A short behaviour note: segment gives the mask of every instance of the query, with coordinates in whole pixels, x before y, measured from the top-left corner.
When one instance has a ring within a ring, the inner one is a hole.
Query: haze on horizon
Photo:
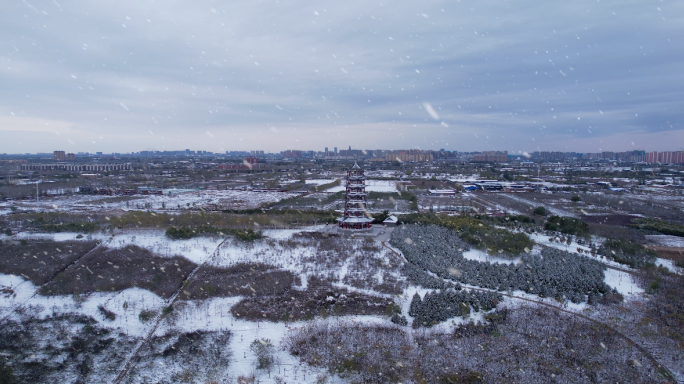
[[[112,152],[195,149],[212,151],[347,148],[482,150],[507,150],[511,152],[545,150],[590,152],[631,150],[680,150],[684,148],[684,41],[684,3],[679,1],[591,0],[541,2],[528,0],[390,2],[289,2],[277,0],[257,2],[181,1],[144,1],[24,0],[5,3],[0,19],[3,38],[0,44],[0,153],[67,151]]]

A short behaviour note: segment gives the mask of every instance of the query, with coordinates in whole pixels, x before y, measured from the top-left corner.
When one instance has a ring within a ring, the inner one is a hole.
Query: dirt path
[[[152,337],[161,323],[165,316],[162,310],[154,320],[154,324],[153,325],[145,337],[141,340],[139,342],[125,361],[122,368],[117,376],[112,383],[117,384],[121,382],[126,376],[130,370],[131,366],[136,358],[139,352],[147,343]],[[183,289],[194,277],[199,269],[206,265],[209,261],[213,261],[218,255],[221,247],[230,237],[226,237],[221,243],[219,243],[212,255],[190,272],[180,285],[177,291],[166,301],[166,307],[172,306],[176,301]]]

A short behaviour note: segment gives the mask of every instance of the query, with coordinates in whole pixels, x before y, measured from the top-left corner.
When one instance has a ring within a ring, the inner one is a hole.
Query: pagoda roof
[[[352,169],[361,169],[361,168],[355,160],[354,166],[353,164]]]
[[[364,217],[354,217],[342,218],[342,217],[335,220],[346,223],[353,223],[351,224],[360,223],[369,223],[373,221],[375,219],[371,219]]]
[[[384,223],[392,223],[396,224],[398,222],[398,218],[396,216],[392,215],[388,216],[383,222]]]

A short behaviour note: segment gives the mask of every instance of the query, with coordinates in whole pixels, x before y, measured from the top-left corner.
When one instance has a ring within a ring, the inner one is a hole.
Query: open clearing
[[[119,231],[91,252],[96,243],[83,240],[74,241],[75,234],[59,234],[61,242],[44,235],[19,234],[14,237],[27,242],[3,239],[2,252],[31,260],[36,270],[30,280],[7,268],[0,277],[0,315],[4,321],[0,337],[0,354],[11,357],[14,373],[37,382],[52,382],[57,377],[66,382],[112,382],[123,371],[121,383],[168,382],[233,382],[240,376],[256,375],[261,383],[297,382],[316,384],[321,377],[330,377],[331,368],[342,382],[357,376],[339,369],[347,363],[343,357],[361,352],[335,339],[343,334],[349,340],[371,337],[391,349],[394,342],[412,346],[407,355],[395,358],[408,363],[476,348],[495,332],[509,334],[526,320],[544,318],[556,312],[535,312],[534,305],[495,326],[468,325],[501,310],[519,311],[522,302],[514,297],[578,313],[614,311],[610,306],[563,302],[532,291],[514,289],[492,309],[482,308],[484,297],[470,299],[481,286],[471,284],[476,278],[452,284],[465,298],[467,313],[415,330],[401,325],[402,318],[411,322],[415,295],[424,298],[436,289],[425,287],[443,278],[427,270],[415,277],[405,255],[395,247],[368,239],[348,239],[321,232],[324,226],[264,231],[264,238],[245,243],[231,237],[201,237],[173,242],[160,230]],[[619,357],[599,352],[603,349],[629,351],[629,359],[639,362],[630,376],[639,380],[645,377],[661,382],[648,359],[624,343],[622,338],[592,333],[585,322],[558,314],[558,324],[565,323],[564,336],[578,331],[587,333],[586,345],[600,350],[586,355],[587,361],[610,361]],[[641,305],[644,292],[631,273],[607,269],[600,281],[625,296],[624,305]],[[473,265],[518,267],[526,256],[508,259],[473,249],[463,249],[462,258]],[[580,244],[561,244],[539,236],[531,255],[543,255],[546,248],[555,249],[567,258],[584,257],[575,250]],[[252,343],[274,344],[273,363],[268,369],[257,369],[259,362]],[[523,345],[544,339],[541,335],[531,339],[520,331],[518,344],[509,344],[506,359],[511,359]],[[328,350],[310,337],[323,332],[340,351]],[[498,370],[492,365],[464,365],[449,374],[468,374],[464,369]],[[328,356],[325,361],[315,361],[302,347],[310,345]],[[560,366],[547,371],[566,379],[571,372]],[[45,351],[34,355],[16,352],[24,348]],[[425,370],[420,374],[439,379],[441,373]],[[354,364],[371,364],[372,353]],[[601,378],[617,377],[610,370],[602,370]],[[528,379],[538,377],[543,368],[534,368]],[[474,352],[463,355],[466,360],[483,357]],[[405,377],[405,372],[395,365],[398,377]],[[20,342],[15,339],[20,335],[31,335]],[[77,254],[61,260],[55,256]],[[40,264],[47,259],[56,260],[51,264]],[[453,339],[460,333],[471,336]]]

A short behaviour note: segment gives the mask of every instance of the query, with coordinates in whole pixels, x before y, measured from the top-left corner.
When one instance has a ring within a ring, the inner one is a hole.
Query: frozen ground
[[[398,192],[396,185],[397,181],[387,180],[366,180],[366,192]],[[333,187],[326,190],[325,192],[335,193],[346,190],[344,184],[339,186]]]
[[[633,275],[628,273],[608,268],[604,271],[605,277],[605,282],[610,286],[617,289],[618,292],[624,295],[637,295],[643,293],[644,291],[634,280]]]
[[[319,186],[317,185],[322,185],[331,183],[339,179],[308,179],[304,181],[307,184],[314,185]]]
[[[212,254],[217,247],[224,239],[220,237],[198,237],[186,240],[172,240],[165,236],[165,232],[161,230],[138,230],[134,231],[128,231],[116,235],[108,245],[111,248],[122,248],[128,245],[134,245],[148,250],[161,256],[172,257],[177,255],[181,255],[197,264],[204,262],[207,257]]]
[[[378,177],[391,178],[400,176],[401,172],[400,171],[390,170],[377,170],[375,171],[366,171],[366,173],[365,173],[367,177]]]
[[[646,239],[651,243],[658,246],[673,247],[684,248],[684,238],[682,237],[667,235],[645,235]]]
[[[172,315],[163,318],[153,336],[161,336],[198,331],[230,331],[232,335],[230,339],[231,363],[227,372],[234,379],[241,375],[248,376],[256,373],[260,383],[278,383],[281,378],[284,382],[317,383],[318,376],[327,373],[319,369],[301,364],[298,359],[290,355],[282,349],[281,341],[290,333],[306,323],[288,323],[252,322],[234,318],[229,309],[243,297],[231,297],[177,302]],[[138,318],[141,310],[158,313],[167,305],[167,301],[144,289],[132,288],[117,292],[96,292],[88,295],[47,297],[35,295],[37,287],[20,277],[0,274],[0,316],[19,320],[29,312],[34,318],[45,319],[51,316],[66,314],[80,314],[92,317],[98,321],[98,326],[138,339],[145,337],[154,328],[154,322],[143,322]],[[324,272],[319,268],[315,268],[316,247],[312,247],[286,252],[280,241],[287,241],[297,232],[319,230],[321,226],[292,230],[273,230],[265,231],[267,238],[260,244],[245,247],[232,243],[221,249],[215,264],[229,265],[239,262],[265,262],[279,265],[290,270],[304,269],[312,273]],[[180,254],[197,262],[203,261],[214,252],[221,239],[203,238],[173,242],[165,238],[163,231],[135,231],[116,235],[110,242],[110,247],[121,247],[132,244],[166,256]],[[250,348],[252,341],[269,338],[276,346],[275,365],[269,376],[265,371],[256,369],[256,359]],[[332,321],[344,323],[373,324],[389,324],[387,319],[380,316],[346,316],[316,321]],[[168,376],[161,356],[153,359],[159,378]],[[347,268],[335,268],[333,272],[340,281],[344,279]],[[111,321],[104,318],[100,307],[114,314],[115,318]],[[62,235],[66,239],[71,239],[73,235]],[[14,312],[18,307],[24,307],[22,311]]]
[[[231,355],[227,375],[233,378],[255,374],[260,383],[316,383],[319,375],[329,375],[324,370],[305,365],[285,351],[282,342],[288,334],[310,323],[304,322],[277,323],[245,321],[234,317],[229,309],[243,298],[235,297],[177,301],[172,314],[162,319],[154,332],[155,337],[197,331],[231,331],[228,345]],[[338,260],[325,255],[326,250],[318,248],[312,240],[309,246],[291,246],[295,233],[320,231],[323,225],[299,229],[263,231],[266,238],[251,244],[242,244],[229,240],[220,246],[222,238],[198,238],[180,241],[172,241],[166,238],[162,230],[134,231],[114,235],[108,247],[120,247],[133,244],[164,256],[181,255],[197,263],[208,261],[215,266],[230,266],[241,262],[264,263],[288,270],[299,275],[303,283],[301,289],[305,289],[307,279],[313,275],[331,277],[338,286],[368,294],[383,295],[370,290],[357,288],[343,282],[351,271],[353,259],[363,260],[362,240],[339,239],[352,244],[346,248],[351,252]],[[132,288],[117,292],[99,292],[79,297],[68,296],[46,297],[35,295],[37,287],[20,277],[0,274],[0,316],[19,317],[11,312],[21,304],[37,316],[43,318],[56,314],[78,313],[93,317],[98,321],[98,325],[135,338],[145,337],[154,327],[153,322],[142,322],[138,317],[142,310],[158,313],[167,305],[167,301],[144,289]],[[250,348],[251,342],[267,338],[276,346],[275,365],[270,374],[256,368],[256,359]],[[630,299],[638,299],[643,291],[634,282],[630,274],[609,269],[605,273],[605,282]],[[465,317],[454,318],[429,329],[412,330],[404,328],[407,332],[436,333],[451,332],[454,327],[467,321],[483,320],[483,312],[477,312]],[[380,316],[345,316],[322,319],[315,321],[365,325],[373,324],[392,325],[387,318]],[[532,301],[560,307],[580,313],[587,309],[587,304],[560,303],[554,300],[514,290],[513,295]],[[410,285],[394,298],[407,318],[411,299],[416,292],[423,297],[429,290]],[[486,262],[512,263],[520,261],[490,256],[486,252],[471,250],[464,254],[465,258]],[[567,245],[549,241],[547,236],[538,235],[533,239],[540,243],[576,253],[577,244]],[[378,271],[390,260],[389,248],[383,247],[375,255]],[[505,298],[501,306],[514,307],[521,304],[520,299]],[[165,369],[163,358],[157,356],[152,362],[162,374]],[[117,315],[114,320],[105,320],[99,306]],[[72,239],[76,234],[57,234],[55,240]],[[346,382],[336,376],[330,382]],[[207,259],[216,251],[214,259]],[[538,246],[531,252],[538,252]]]
[[[110,239],[111,235],[100,232],[95,232],[87,234],[72,232],[48,233],[18,232],[9,237],[4,234],[0,234],[0,240],[7,240],[11,239],[16,240],[27,239],[35,239],[59,241],[85,241],[94,240],[105,241]]]
[[[241,263],[260,263],[287,270],[299,277],[301,281],[301,289],[307,289],[309,277],[316,276],[326,278],[337,286],[353,291],[358,291],[359,287],[344,283],[350,269],[350,262],[356,266],[369,261],[363,248],[363,240],[353,240],[338,238],[331,238],[327,244],[319,241],[304,239],[294,242],[290,239],[295,233],[321,231],[326,226],[312,226],[294,230],[265,230],[263,233],[266,238],[250,244],[240,243],[229,241],[219,247],[216,257],[211,260],[210,264],[217,267],[228,267]],[[389,266],[391,253],[385,248],[380,247],[373,255],[373,265],[367,267],[366,272],[375,271],[375,284],[382,284],[384,278],[402,279],[398,271],[391,270],[380,272],[383,266]],[[334,248],[342,245],[346,245],[344,249]]]
[[[511,193],[502,193],[497,196],[502,196],[520,203],[525,204],[533,208],[541,206],[545,208],[548,213],[552,215],[574,217],[576,217],[576,214],[565,210],[560,209],[543,201],[531,201]]]
[[[574,254],[581,254],[592,258],[609,266],[626,270],[635,270],[628,266],[606,258],[599,255],[592,257],[590,253],[591,249],[587,246],[578,244],[573,240],[569,245],[565,242],[561,243],[552,239],[554,238],[539,233],[527,234],[535,243],[551,247],[569,252]],[[674,262],[670,260],[660,258],[656,258],[656,266],[663,266],[672,272],[680,274],[682,273],[682,269],[675,266]],[[598,238],[595,240],[601,244],[604,239]],[[583,251],[580,253],[579,250]]]
[[[138,195],[132,196],[128,199],[124,199],[120,196],[80,196],[82,195],[52,197],[39,201],[14,201],[11,205],[23,210],[42,211],[51,211],[56,210],[68,212],[98,212],[114,210],[140,209],[163,210],[176,210],[201,207],[207,210],[244,209],[256,208],[265,203],[273,203],[292,196],[292,194],[284,192],[261,192],[230,190],[204,190],[199,191],[176,193],[159,196],[155,195],[144,196]],[[0,208],[5,210],[9,203],[0,203]]]

